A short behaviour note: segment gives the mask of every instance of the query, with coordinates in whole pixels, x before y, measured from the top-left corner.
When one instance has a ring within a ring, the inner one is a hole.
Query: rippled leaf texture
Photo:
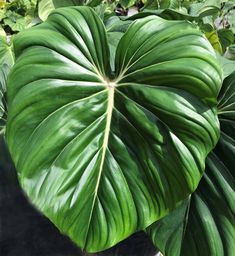
[[[208,157],[206,163],[206,171],[195,193],[178,208],[169,215],[151,226],[148,231],[155,245],[162,251],[165,256],[186,256],[190,255],[195,256],[201,255],[206,256],[216,255],[221,256],[233,256],[235,251],[235,218],[234,220],[235,212],[235,140],[235,73],[226,78],[219,97],[219,118],[222,130],[219,142],[214,150]]]
[[[19,176],[20,183],[32,201],[62,232],[67,234],[81,247],[90,252],[99,251],[112,246],[137,230],[143,229],[172,210],[178,203],[196,188],[203,172],[205,157],[217,142],[219,134],[217,117],[214,108],[221,81],[221,72],[212,47],[200,31],[188,22],[180,21],[166,21],[158,17],[152,16],[134,22],[120,40],[116,49],[115,72],[111,71],[106,31],[99,17],[88,7],[71,7],[58,9],[51,14],[46,22],[19,34],[14,42],[17,61],[9,77],[8,90],[9,112],[6,138]]]

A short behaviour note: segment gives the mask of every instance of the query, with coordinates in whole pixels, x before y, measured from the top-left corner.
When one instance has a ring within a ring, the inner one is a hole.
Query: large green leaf
[[[235,88],[235,72],[225,79],[219,98],[219,117],[222,131],[220,140],[214,151],[208,157],[206,163],[206,171],[202,180],[196,192],[179,207],[170,214],[150,227],[148,231],[155,245],[162,251],[165,256],[176,256],[180,255],[185,256],[196,256],[200,255],[207,256],[233,256],[235,251],[235,192],[235,185]]]
[[[89,7],[59,8],[51,14],[46,22],[38,26],[22,32],[16,36],[14,44],[17,61],[9,76],[8,91],[9,112],[6,137],[18,174],[21,185],[34,204],[64,233],[68,234],[80,247],[92,252],[102,250],[115,244],[137,230],[141,230],[165,215],[196,188],[204,170],[205,158],[217,142],[219,135],[218,121],[214,107],[221,83],[222,75],[212,46],[196,27],[186,21],[167,21],[155,16],[148,17],[134,22],[121,38],[117,45],[114,72],[110,67],[109,50],[105,28],[97,14]]]

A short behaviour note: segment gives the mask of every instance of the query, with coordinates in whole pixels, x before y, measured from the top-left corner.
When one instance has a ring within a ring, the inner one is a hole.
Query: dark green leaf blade
[[[131,81],[151,85],[164,85],[185,90],[195,95],[208,102],[216,103],[215,97],[219,92],[222,78],[220,65],[219,65],[212,47],[206,38],[202,34],[198,28],[194,27],[191,23],[183,21],[166,21],[158,17],[150,16],[142,20],[138,20],[130,27],[128,32],[123,37],[117,49],[116,68],[116,72],[120,75],[116,79],[122,83]],[[186,44],[187,39],[191,44]],[[204,70],[206,65],[209,70]],[[188,62],[192,65],[184,65]],[[154,25],[158,22],[158,26]],[[123,46],[128,45],[128,47]]]
[[[204,159],[217,141],[219,134],[217,115],[214,108],[221,81],[221,71],[216,61],[215,54],[208,41],[190,24],[186,22],[169,23],[157,17],[151,17],[135,23],[118,42],[115,65],[110,66],[115,55],[110,58],[106,32],[103,24],[93,10],[87,7],[59,8],[51,14],[46,22],[36,27],[20,33],[15,39],[15,50],[17,61],[9,77],[8,90],[9,111],[6,138],[18,172],[20,183],[32,201],[62,232],[67,234],[81,247],[90,252],[100,251],[113,245],[138,230],[144,229],[152,223],[165,215],[196,188],[204,169]],[[178,46],[172,56],[165,50],[158,56],[154,55],[148,60],[149,48],[164,50],[163,42]],[[177,65],[186,60],[192,62],[192,69],[184,67],[184,72],[175,75]],[[142,29],[137,39],[134,35],[143,24],[151,24],[148,33]],[[178,36],[164,33],[174,24],[176,31],[181,31]],[[186,44],[186,40],[181,39],[182,34],[187,37],[193,34],[192,44]],[[187,50],[193,50],[193,55],[185,57],[181,52]],[[204,70],[194,71],[198,63],[202,63]],[[170,69],[166,77],[162,64]],[[140,45],[143,39],[147,42],[142,49]],[[137,81],[142,75],[145,79]]]
[[[234,217],[235,211],[235,172],[234,172],[235,158],[235,73],[226,78],[219,96],[219,118],[222,130],[220,139],[215,149],[208,157],[206,163],[206,171],[198,188],[192,195],[190,199],[185,201],[182,205],[166,217],[152,225],[147,230],[154,244],[167,256],[176,256],[180,255],[185,256],[190,255],[194,256],[201,255],[209,256],[213,255],[228,256],[233,256],[235,249],[234,241],[235,239],[235,221]]]
[[[134,217],[129,222],[128,215],[128,210],[125,210],[129,198],[127,193],[119,199],[126,217],[125,225],[117,231],[113,229],[112,239],[108,240],[104,233],[106,223],[102,206],[97,196],[100,171],[103,167],[103,148],[106,128],[109,124],[110,116],[108,109],[110,102],[106,83],[101,76],[108,77],[110,71],[108,46],[103,24],[91,9],[85,8],[69,8],[53,12],[46,23],[20,34],[15,39],[15,50],[17,61],[11,73],[8,86],[9,111],[7,137],[9,149],[14,156],[14,161],[17,168],[21,184],[34,203],[58,226],[61,231],[66,233],[82,247],[92,251],[97,251],[113,245],[134,231],[126,227],[135,221]],[[97,222],[96,216],[100,215],[102,233],[98,231],[99,223],[96,230],[90,229],[91,215],[95,208],[96,214],[92,221]],[[115,199],[112,191],[105,196],[110,203]],[[102,234],[101,240],[92,241],[92,232],[97,239]],[[113,225],[122,225],[115,218]],[[123,218],[118,213],[117,218]],[[117,209],[113,204],[113,209]],[[27,72],[33,66],[31,71]]]

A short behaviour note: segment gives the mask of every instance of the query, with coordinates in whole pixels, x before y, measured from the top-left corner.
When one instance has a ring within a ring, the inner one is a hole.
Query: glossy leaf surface
[[[110,60],[107,36],[104,26],[93,10],[87,7],[59,8],[51,14],[46,22],[19,34],[14,42],[17,61],[9,77],[8,90],[9,113],[6,138],[8,145],[18,172],[20,183],[32,201],[62,232],[67,234],[81,247],[90,252],[99,251],[112,246],[137,230],[143,229],[175,208],[178,203],[196,188],[203,172],[205,157],[217,142],[219,134],[217,117],[214,107],[221,83],[221,69],[217,62],[215,52],[210,44],[197,28],[185,21],[166,21],[158,17],[152,16],[134,22],[125,33],[117,44],[115,60]],[[113,72],[109,65],[113,62]],[[115,43],[111,49],[115,50]]]
[[[206,171],[202,179],[196,192],[179,207],[170,214],[147,229],[155,245],[162,251],[165,256],[186,256],[190,255],[195,256],[201,255],[206,256],[216,255],[221,256],[233,256],[235,251],[235,246],[234,242],[235,238],[235,171],[234,167],[235,165],[235,72],[226,79],[219,97],[219,117],[222,131],[220,140],[213,152],[208,157],[206,163]]]

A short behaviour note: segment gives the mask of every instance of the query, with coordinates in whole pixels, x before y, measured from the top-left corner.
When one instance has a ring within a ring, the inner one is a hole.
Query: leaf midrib
[[[107,115],[106,119],[106,123],[104,133],[104,138],[103,143],[101,148],[102,152],[101,159],[98,176],[97,182],[94,193],[92,205],[89,218],[88,221],[88,226],[87,231],[85,237],[85,243],[84,248],[88,247],[87,246],[87,238],[89,233],[90,225],[92,219],[94,207],[95,207],[95,203],[97,198],[98,191],[102,173],[105,160],[106,153],[108,148],[109,137],[111,125],[112,116],[114,105],[114,94],[115,88],[116,87],[107,85],[108,99],[107,104],[107,108],[106,115]]]

